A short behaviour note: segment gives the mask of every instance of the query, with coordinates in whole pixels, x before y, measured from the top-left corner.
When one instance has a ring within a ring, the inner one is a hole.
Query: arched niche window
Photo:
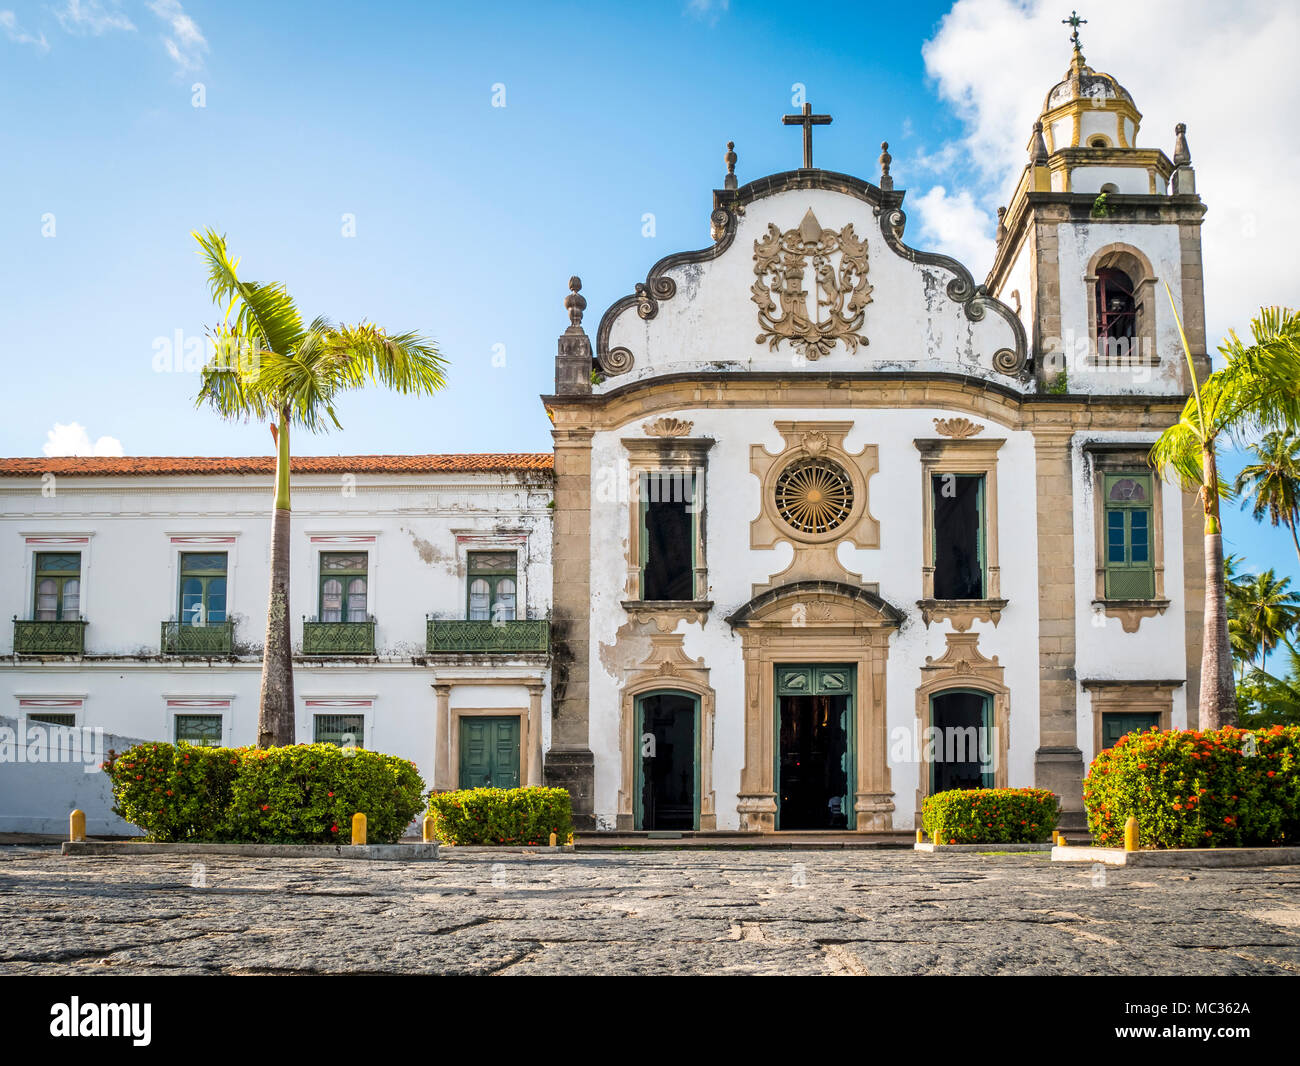
[[[1093,257],[1086,275],[1090,339],[1091,365],[1117,368],[1156,365],[1159,361],[1155,344],[1155,277],[1148,259],[1135,248],[1127,245],[1109,245]]]
[[[1137,306],[1132,279],[1123,271],[1112,267],[1098,269],[1096,287],[1096,327],[1098,342],[1098,355],[1103,358],[1128,354],[1137,335],[1136,328]]]

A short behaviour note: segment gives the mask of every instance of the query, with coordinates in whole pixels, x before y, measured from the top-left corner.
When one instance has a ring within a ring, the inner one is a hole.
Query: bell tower
[[[1198,363],[1198,376],[1207,371],[1200,227],[1205,208],[1197,194],[1185,124],[1176,125],[1172,161],[1162,149],[1137,146],[1142,117],[1131,94],[1113,75],[1095,70],[1086,62],[1078,34],[1079,17],[1071,16],[1073,53],[1063,78],[1047,94],[1027,143],[1027,160],[1007,209],[999,212],[996,259],[986,281],[989,292],[1018,310],[1030,341],[1039,389],[1061,393],[1176,392],[1190,387],[1166,284]]]

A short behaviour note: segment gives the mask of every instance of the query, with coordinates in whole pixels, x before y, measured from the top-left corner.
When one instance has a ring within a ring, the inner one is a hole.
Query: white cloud
[[[168,25],[168,31],[162,38],[165,49],[176,65],[178,73],[188,73],[201,69],[204,63],[203,54],[208,51],[208,45],[199,27],[190,16],[185,13],[179,0],[148,0],[147,7]]]
[[[944,186],[935,186],[912,202],[919,216],[924,248],[937,250],[952,256],[972,270],[978,283],[992,264],[995,246],[989,216],[977,205],[969,190],[961,190],[954,195],[949,194]]]
[[[720,17],[729,11],[730,0],[686,0],[685,13],[694,18],[713,24],[717,22]]]
[[[109,6],[105,7],[99,0],[66,0],[63,7],[54,9],[54,13],[65,31],[78,35],[89,34],[98,36],[111,30],[134,31],[136,28],[127,15],[120,10],[115,0],[109,0]]]
[[[1174,124],[1185,120],[1200,193],[1208,209],[1202,229],[1209,342],[1214,345],[1229,328],[1243,329],[1262,304],[1297,304],[1300,264],[1291,247],[1300,222],[1300,140],[1293,133],[1295,115],[1300,108],[1300,81],[1294,73],[1294,42],[1300,38],[1300,6],[1248,0],[1225,5],[1217,0],[1093,0],[1080,36],[1089,65],[1112,74],[1129,90],[1143,116],[1138,144],[1172,153]],[[1026,146],[1048,90],[1066,72],[1070,57],[1069,28],[1062,25],[1059,5],[1038,0],[958,0],[922,49],[928,72],[967,127],[962,143],[975,175],[974,197],[992,225],[994,206],[1006,202],[1026,160]],[[943,208],[952,197],[938,197],[929,207]]]
[[[0,29],[3,29],[9,40],[19,44],[31,44],[43,52],[49,50],[49,46],[43,32],[34,36],[19,28],[15,13],[11,10],[0,10]]]
[[[55,423],[53,428],[47,433],[47,441],[43,447],[44,456],[114,456],[119,457],[124,455],[123,446],[116,438],[105,436],[100,437],[92,443],[86,429],[78,423],[74,422],[69,424]]]

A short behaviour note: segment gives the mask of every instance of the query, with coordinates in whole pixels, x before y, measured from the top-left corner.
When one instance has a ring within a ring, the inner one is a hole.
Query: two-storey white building
[[[551,456],[547,454],[484,454],[295,458],[291,591],[299,741],[353,743],[414,759],[430,786],[539,783],[545,742],[551,582]],[[0,670],[0,715],[34,724],[87,726],[116,736],[241,745],[256,741],[261,647],[266,625],[272,458],[47,458],[0,460],[0,605],[8,619]]]

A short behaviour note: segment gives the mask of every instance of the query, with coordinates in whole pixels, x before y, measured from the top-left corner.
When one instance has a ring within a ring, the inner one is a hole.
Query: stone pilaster
[[[458,784],[451,763],[451,734],[449,697],[451,688],[451,684],[433,683],[435,698],[435,765],[433,786],[435,790],[451,790],[457,788]]]
[[[1035,761],[1036,786],[1049,789],[1061,796],[1063,826],[1078,827],[1083,822],[1082,793],[1083,763],[1077,735],[1077,688],[1075,668],[1075,588],[1073,507],[1044,502],[1073,499],[1070,446],[1073,430],[1068,426],[1035,427],[1039,602],[1039,745]]]
[[[572,798],[575,827],[581,830],[594,829],[594,761],[589,739],[590,580],[591,430],[580,427],[556,428],[553,432],[555,458],[553,560],[554,573],[552,617],[552,719],[551,746],[545,758],[544,777],[548,786],[567,788]]]

